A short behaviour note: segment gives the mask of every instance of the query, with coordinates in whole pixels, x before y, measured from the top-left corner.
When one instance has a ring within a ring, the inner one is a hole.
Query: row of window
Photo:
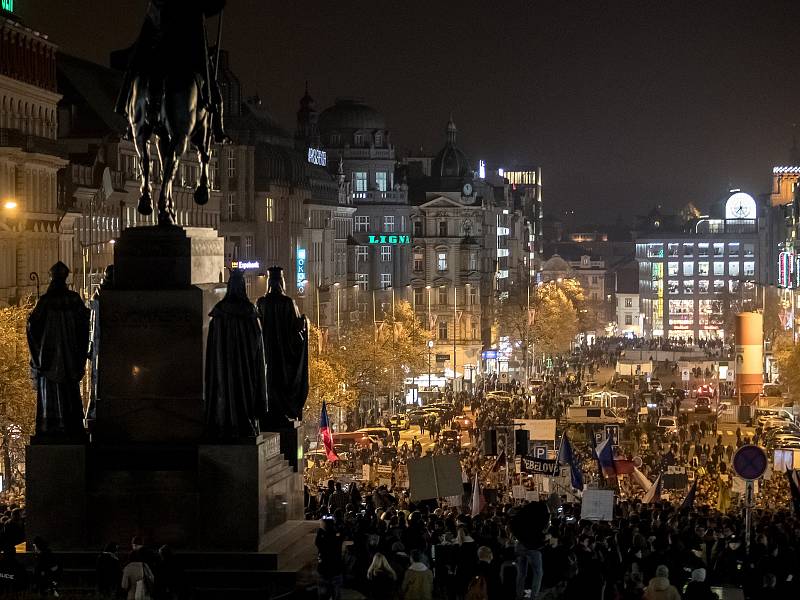
[[[709,293],[712,288],[714,293],[723,293],[725,290],[725,280],[719,279],[713,280],[713,286],[710,280],[706,279],[701,279],[696,281],[698,293],[703,294]],[[681,280],[667,280],[666,286],[669,295],[676,295],[681,293]],[[691,279],[683,279],[683,294],[694,294],[695,288],[695,280]],[[741,282],[737,280],[728,280],[728,288],[731,293],[738,292]]]
[[[435,288],[414,288],[414,306],[421,309],[429,304],[434,304],[434,290],[436,290],[435,294],[436,304],[441,305],[448,305],[449,287],[446,286],[442,286]],[[478,286],[467,286],[465,289],[467,290],[465,298],[461,298],[462,302],[465,300],[467,305],[476,305],[479,303]]]
[[[358,215],[354,217],[354,232],[367,233],[371,230],[371,217],[368,215]],[[384,215],[381,232],[390,233],[395,232],[396,223],[394,215]],[[437,237],[448,237],[449,233],[448,220],[441,220],[437,222]],[[419,220],[413,221],[413,236],[419,238],[424,236],[423,222]],[[401,216],[401,224],[400,231],[405,230],[405,219]]]
[[[367,133],[359,131],[354,134],[353,139],[353,145],[356,147],[360,147],[365,146],[368,141],[370,141],[370,135]],[[330,137],[329,143],[331,147],[340,147],[342,143],[342,135],[339,133],[333,133]],[[374,133],[374,144],[377,148],[383,146],[384,142],[384,136],[382,131],[378,131]]]
[[[356,171],[352,173],[353,191],[358,192],[365,192],[369,190],[368,173],[364,171]],[[377,191],[386,192],[389,188],[389,177],[387,172],[383,171],[377,171],[375,174],[375,188]]]
[[[722,242],[716,243],[685,243],[667,243],[667,257],[677,257],[681,256],[688,258],[695,256],[695,246],[696,248],[696,256],[701,257],[706,257],[710,256],[719,257],[725,256],[725,248],[726,244]],[[755,245],[751,243],[740,244],[739,242],[729,242],[727,245],[727,256],[732,257],[736,257],[740,256],[740,251],[745,258],[754,257],[755,249]],[[651,243],[647,245],[647,258],[664,258],[664,244],[660,243]]]
[[[668,276],[677,276],[681,274],[684,276],[693,276],[695,273],[695,263],[697,267],[696,274],[700,276],[708,276],[711,272],[715,276],[725,276],[725,262],[716,262],[710,263],[706,261],[699,261],[696,263],[692,261],[682,263],[676,262],[667,262],[667,272]],[[742,263],[741,273],[746,277],[751,277],[755,275],[755,262],[751,261],[746,261]],[[740,263],[736,261],[727,262],[728,266],[727,270],[729,276],[736,277],[740,277]]]

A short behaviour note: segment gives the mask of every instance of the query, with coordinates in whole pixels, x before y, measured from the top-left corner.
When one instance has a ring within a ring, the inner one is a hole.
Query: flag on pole
[[[557,458],[557,462],[561,465],[569,466],[571,478],[571,485],[574,489],[583,490],[583,481],[582,472],[578,463],[575,457],[573,449],[566,432],[563,432]]]
[[[638,468],[634,467],[631,476],[632,480],[636,482],[645,492],[649,490],[652,484],[652,483]]]
[[[485,500],[481,492],[478,477],[478,473],[476,472],[473,485],[473,493],[471,507],[471,516],[475,517],[480,514],[485,506]]]
[[[504,449],[497,457],[491,468],[491,472],[498,472],[502,468],[506,467],[506,454]]]
[[[616,471],[613,453],[612,440],[608,435],[601,443],[596,446],[595,450],[599,464],[603,474],[607,476],[616,476],[617,472]]]
[[[340,460],[334,449],[333,434],[329,424],[328,412],[327,411],[326,402],[323,400],[322,410],[321,408],[320,426],[319,428],[328,461],[333,462]]]
[[[680,507],[681,510],[686,509],[692,509],[694,504],[697,486],[697,480],[696,478],[687,495],[684,499]]]
[[[661,498],[662,480],[662,476],[660,473],[659,475],[653,484],[651,484],[650,488],[646,493],[642,499],[642,504],[647,504],[659,501]]]

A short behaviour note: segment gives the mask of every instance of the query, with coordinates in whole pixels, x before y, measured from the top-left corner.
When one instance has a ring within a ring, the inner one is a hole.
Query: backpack
[[[488,600],[488,596],[487,585],[485,577],[481,575],[473,577],[468,584],[465,597],[465,600]]]

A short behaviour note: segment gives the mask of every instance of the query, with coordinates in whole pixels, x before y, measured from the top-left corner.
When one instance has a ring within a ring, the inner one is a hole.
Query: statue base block
[[[85,445],[69,444],[37,444],[26,447],[26,536],[28,541],[38,536],[63,547],[78,548],[85,547],[87,542],[87,450]]]

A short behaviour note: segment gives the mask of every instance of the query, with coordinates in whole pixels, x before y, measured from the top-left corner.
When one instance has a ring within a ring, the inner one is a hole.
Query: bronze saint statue
[[[293,299],[286,295],[282,267],[269,267],[268,292],[256,302],[262,325],[267,368],[267,382],[269,405],[265,427],[274,430],[290,427],[289,419],[301,419],[303,409],[308,393],[308,328],[305,316],[301,316]]]
[[[36,441],[45,441],[49,439],[80,441],[84,440],[83,409],[79,383],[84,375],[89,347],[89,311],[77,293],[68,289],[66,280],[70,272],[67,266],[59,261],[50,270],[51,281],[47,291],[38,301],[28,320],[27,335],[31,358],[31,366],[37,385]]]
[[[242,270],[234,269],[230,274],[226,295],[212,310],[206,349],[205,404],[206,434],[208,438],[223,441],[231,441],[253,438],[259,434],[259,422],[267,410],[267,396],[264,353],[262,333],[256,309],[247,296],[244,277]]]
[[[152,135],[158,135],[158,152],[161,163],[162,183],[158,201],[158,224],[174,225],[172,185],[180,160],[190,141],[197,150],[201,164],[200,179],[194,193],[195,203],[202,205],[207,203],[209,196],[208,175],[212,138],[219,144],[227,141],[222,125],[222,101],[216,79],[218,61],[215,56],[212,66],[208,50],[205,19],[222,11],[226,0],[150,0],[141,34],[132,48],[111,58],[117,67],[121,61],[120,54],[128,54],[127,69],[115,110],[127,119],[140,161],[141,181],[138,211],[144,215],[152,214],[149,142]]]

